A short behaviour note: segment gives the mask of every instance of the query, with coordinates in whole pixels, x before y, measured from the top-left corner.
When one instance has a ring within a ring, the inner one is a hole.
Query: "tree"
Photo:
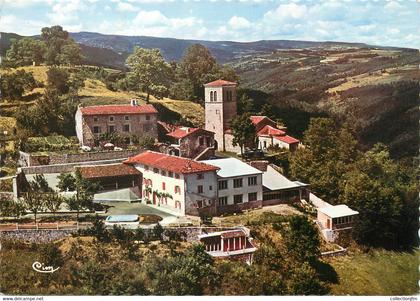
[[[319,197],[331,203],[336,204],[340,195],[340,181],[342,181],[342,176],[348,170],[359,155],[357,148],[357,142],[350,128],[345,125],[339,128],[333,120],[329,118],[312,118],[308,129],[304,134],[303,142],[306,148],[300,148],[294,153],[290,155],[290,173],[292,177],[304,182],[310,183],[313,190]]]
[[[16,67],[21,66],[25,66],[34,64],[37,65],[43,61],[43,55],[45,51],[45,44],[41,41],[37,40],[27,37],[18,40],[12,39],[10,48],[7,51],[5,61]]]
[[[76,192],[75,196],[71,197],[66,200],[67,205],[70,210],[76,210],[76,220],[79,221],[79,215],[80,211],[84,208],[89,208],[89,209],[93,207],[93,196],[100,188],[100,184],[97,182],[92,182],[87,180],[83,178],[81,174],[80,169],[76,169],[75,174],[75,187]]]
[[[189,80],[184,83],[187,85],[191,85],[189,89],[193,92],[192,98],[195,99],[203,95],[202,88],[203,84],[207,82],[209,73],[210,75],[216,66],[216,61],[208,49],[204,46],[200,44],[194,44],[187,48],[183,57],[179,65],[179,78],[185,78]]]
[[[45,60],[48,65],[58,65],[60,62],[60,54],[63,46],[68,43],[69,36],[68,32],[64,30],[61,26],[54,26],[50,27],[46,27],[42,28],[41,33],[41,37],[44,41],[46,46]]]
[[[231,124],[231,128],[233,136],[234,137],[232,141],[233,146],[239,145],[241,149],[241,153],[242,155],[245,146],[251,147],[255,147],[256,143],[257,136],[256,135],[256,131],[255,127],[251,121],[249,113],[245,113],[238,116],[232,120]]]
[[[76,180],[74,176],[70,173],[62,173],[57,177],[59,181],[57,185],[57,186],[60,190],[61,191],[75,191],[76,189]]]
[[[281,228],[281,232],[289,255],[296,261],[301,263],[306,262],[313,264],[320,255],[320,242],[318,230],[313,222],[308,220],[307,216],[296,215],[290,219],[288,228]]]
[[[42,194],[42,193],[37,192],[30,189],[29,191],[23,194],[23,203],[26,209],[33,213],[34,215],[35,225],[37,222],[37,214],[45,208],[45,200]]]
[[[391,159],[387,148],[383,145],[377,144],[369,151],[364,154],[344,176],[341,199],[345,203],[359,212],[354,229],[354,237],[360,243],[377,247],[394,248],[408,248],[416,244],[418,239],[416,233],[418,227],[416,181],[414,172],[410,175]]]
[[[68,65],[72,66],[76,65],[80,65],[83,59],[83,55],[82,55],[80,47],[71,39],[67,41],[67,43],[62,46],[60,50],[60,54],[58,56],[58,61],[63,65]]]
[[[153,148],[155,144],[155,139],[153,137],[146,135],[140,138],[138,143],[140,147],[144,149],[149,150],[153,149]]]
[[[36,192],[44,193],[48,193],[53,192],[53,190],[49,185],[43,174],[36,174],[33,180],[29,182],[29,189]]]
[[[50,67],[46,73],[47,75],[47,85],[48,89],[57,91],[58,94],[61,95],[69,92],[69,84],[68,86],[69,75],[67,71],[65,69],[61,68],[54,67]]]
[[[163,240],[163,236],[164,230],[162,226],[158,223],[157,223],[155,227],[153,229],[153,236],[157,239],[161,241]]]
[[[58,210],[59,210],[62,203],[63,203],[63,199],[58,193],[54,192],[50,193],[48,193],[44,194],[45,200],[44,199],[45,204],[45,208],[46,208],[55,215]]]
[[[246,94],[245,93],[238,99],[237,104],[237,110],[239,115],[246,113],[248,113],[253,112],[254,108],[254,104],[252,99]]]
[[[16,218],[18,218],[23,214],[25,209],[22,203],[14,200],[11,198],[7,197],[3,195],[0,195],[0,216],[7,217],[12,216]]]
[[[146,102],[149,102],[150,94],[161,95],[166,92],[169,84],[168,79],[168,75],[170,72],[170,67],[168,63],[166,63],[158,49],[146,49],[138,47],[134,49],[134,53],[129,56],[126,61],[127,64],[130,68],[128,75],[136,84],[136,90],[145,92],[147,94],[146,98]]]
[[[30,91],[36,87],[37,83],[34,78],[32,72],[26,72],[23,70],[17,70],[16,72],[3,74],[0,79],[0,86],[3,97],[13,100],[18,100],[22,99],[23,94],[26,90]]]

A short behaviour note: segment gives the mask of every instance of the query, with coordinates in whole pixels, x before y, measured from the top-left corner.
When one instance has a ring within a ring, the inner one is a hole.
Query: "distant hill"
[[[329,42],[294,41],[292,40],[264,40],[252,42],[190,40],[141,36],[109,35],[91,32],[70,33],[72,38],[81,45],[83,52],[86,57],[86,63],[110,67],[123,68],[126,57],[131,53],[136,46],[147,48],[157,48],[161,50],[166,60],[180,60],[186,49],[193,44],[198,43],[202,44],[208,48],[220,63],[227,63],[248,55],[255,55],[268,54],[274,51],[285,49],[337,49],[360,48],[371,48],[375,46],[359,43]],[[24,37],[13,33],[0,33],[0,54],[4,55],[10,46],[10,39],[14,38],[17,39]],[[34,36],[36,39],[40,36]]]

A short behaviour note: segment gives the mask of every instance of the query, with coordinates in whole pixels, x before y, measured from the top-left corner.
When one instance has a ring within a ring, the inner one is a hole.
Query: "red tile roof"
[[[278,129],[275,128],[269,125],[265,125],[257,134],[259,136],[283,136],[285,135],[285,131]]]
[[[177,127],[177,126],[161,121],[157,121],[157,124],[161,126],[167,133],[174,131]]]
[[[132,175],[141,175],[141,173],[135,168],[129,165],[123,164],[108,164],[110,165],[87,166],[82,166],[78,167],[81,173],[83,178],[90,179],[95,178],[114,177]]]
[[[184,158],[169,155],[151,151],[147,151],[145,152],[130,158],[123,163],[134,164],[138,163],[157,168],[178,173],[186,174],[202,172],[213,171],[219,170],[219,168],[215,166],[208,164]]]
[[[149,104],[143,105],[109,105],[91,106],[80,108],[82,115],[96,115],[127,114],[153,114],[158,112],[153,105]]]
[[[183,138],[199,130],[198,128],[180,127],[179,127],[172,132],[166,135],[177,139]]]
[[[276,140],[277,139],[288,144],[299,143],[299,140],[287,135],[283,136],[276,136]]]
[[[273,122],[271,119],[266,116],[250,116],[250,118],[253,124],[256,125],[265,119],[268,119]]]
[[[210,131],[205,130],[200,128],[180,127],[178,127],[172,132],[167,134],[167,136],[174,137],[172,138],[180,139],[188,136],[189,135],[198,131],[207,133],[208,134],[214,135],[214,133]]]
[[[236,87],[237,83],[235,82],[233,82],[219,79],[219,80],[214,81],[203,85],[206,87],[213,87],[228,86],[235,85]]]
[[[246,236],[245,232],[242,230],[233,230],[231,231],[225,231],[221,233],[221,237],[224,238],[242,237]]]

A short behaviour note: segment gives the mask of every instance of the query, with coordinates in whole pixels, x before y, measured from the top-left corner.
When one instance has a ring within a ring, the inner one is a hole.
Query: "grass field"
[[[334,258],[329,261],[337,273],[339,278],[339,283],[331,286],[331,295],[413,295],[419,292],[417,281],[419,280],[418,260],[420,253],[419,251],[412,253],[403,253],[388,251],[374,251],[369,254],[360,254]]]
[[[0,116],[0,130],[2,134],[5,131],[7,131],[9,135],[10,134],[14,131],[13,130],[16,126],[16,119],[12,117],[8,117]]]
[[[140,104],[144,103],[145,94],[132,91],[112,91],[108,89],[104,83],[96,79],[86,79],[84,87],[80,89],[79,93],[82,104],[86,106],[93,105],[122,104],[128,104],[130,99],[134,98],[138,99]],[[152,96],[150,98],[150,103],[154,104],[154,103],[163,105],[165,108],[176,113],[184,119],[190,122],[195,126],[204,126],[204,110],[202,106],[194,102],[183,100],[176,100],[168,98],[158,99]],[[45,66],[27,66],[18,68],[19,69],[23,69],[28,72],[32,72],[35,79],[45,84],[47,79],[46,72],[49,69]],[[1,105],[7,105],[7,107],[9,112],[16,112],[18,106],[20,102],[14,101]],[[24,94],[27,96],[36,95],[42,95],[44,92],[44,88],[37,88],[32,91],[28,91]],[[12,69],[5,69],[0,70],[0,74],[15,71]],[[35,102],[26,102],[26,104],[31,104]]]

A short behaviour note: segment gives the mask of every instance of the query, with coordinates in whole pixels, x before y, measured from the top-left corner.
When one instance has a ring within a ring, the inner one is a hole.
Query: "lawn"
[[[419,278],[418,267],[420,251],[409,253],[403,252],[403,253],[388,251],[374,251],[368,254],[358,254],[341,257],[337,257],[329,260],[330,264],[333,266],[339,277],[339,283],[331,286],[331,295],[412,295],[417,294],[419,290],[417,282]]]

